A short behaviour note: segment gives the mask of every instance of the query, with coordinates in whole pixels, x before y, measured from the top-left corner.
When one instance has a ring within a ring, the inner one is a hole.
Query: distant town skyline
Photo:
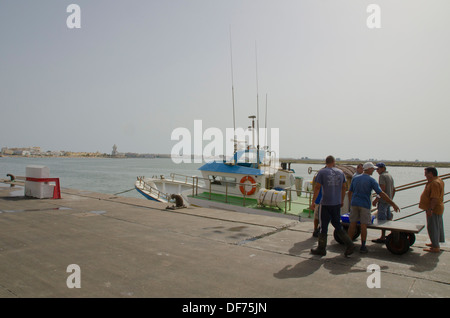
[[[41,150],[41,147],[36,146],[30,147],[16,147],[10,148],[6,147],[2,147],[0,151],[0,155],[23,157],[92,157],[115,158],[160,158],[173,159],[172,154],[162,153],[149,153],[121,152],[117,151],[117,146],[113,145],[111,153],[95,152],[76,152],[64,150],[59,151],[51,150]],[[422,161],[417,159],[415,160],[394,160],[387,158],[377,159],[379,158],[342,158],[338,157],[335,159],[339,162],[343,162],[346,164],[355,164],[370,161],[377,162],[381,161],[388,162],[395,165],[402,165],[402,163],[409,165],[416,163],[423,165],[430,164],[430,165],[437,164],[441,167],[450,167],[450,161]],[[294,157],[283,157],[279,160],[289,162],[322,163],[326,158]],[[201,158],[205,161],[212,158],[206,158],[202,156],[190,155],[189,158]],[[114,146],[116,146],[116,151],[114,154]]]

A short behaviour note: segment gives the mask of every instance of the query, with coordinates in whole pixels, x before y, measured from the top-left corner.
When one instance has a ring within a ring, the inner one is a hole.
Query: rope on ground
[[[136,189],[134,187],[132,188],[131,189],[116,193],[112,194],[115,195],[116,195],[128,192]]]

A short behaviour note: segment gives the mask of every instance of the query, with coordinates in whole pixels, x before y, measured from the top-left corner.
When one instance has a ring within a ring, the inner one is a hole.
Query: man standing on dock
[[[351,209],[350,210],[350,226],[348,232],[349,237],[353,237],[356,229],[357,223],[359,220],[361,227],[361,242],[360,253],[367,253],[366,243],[367,233],[367,225],[371,223],[371,215],[370,211],[371,205],[371,195],[373,190],[389,204],[393,207],[396,212],[400,211],[399,207],[392,201],[386,193],[382,191],[377,181],[371,176],[377,167],[371,162],[366,162],[363,166],[364,173],[353,178],[348,192]]]
[[[390,173],[386,170],[386,166],[384,162],[380,162],[376,164],[376,165],[379,176],[379,185],[382,191],[386,193],[392,201],[395,194],[394,180]],[[373,201],[372,205],[377,207],[378,211],[377,216],[377,220],[393,220],[393,215],[390,208],[390,204],[383,199],[378,197]],[[371,241],[377,243],[386,243],[385,230],[381,230],[381,238]]]
[[[326,255],[327,237],[328,226],[331,221],[337,233],[346,246],[345,256],[352,254],[354,249],[354,245],[351,239],[343,229],[341,224],[340,211],[343,204],[343,199],[345,195],[346,188],[345,177],[344,173],[339,169],[335,167],[335,158],[331,155],[326,158],[326,167],[320,170],[317,174],[315,181],[315,183],[312,208],[315,208],[315,201],[318,196],[321,188],[322,190],[322,198],[319,213],[320,231],[318,237],[318,247],[310,250],[312,254],[322,256]]]
[[[443,218],[444,206],[443,202],[444,192],[444,183],[438,176],[437,168],[432,167],[427,167],[425,170],[425,176],[428,181],[420,198],[419,207],[420,208],[426,211],[427,223],[427,228],[431,244],[427,244],[428,248],[424,249],[425,251],[438,253],[440,250],[440,242],[445,242],[445,238],[443,224]]]

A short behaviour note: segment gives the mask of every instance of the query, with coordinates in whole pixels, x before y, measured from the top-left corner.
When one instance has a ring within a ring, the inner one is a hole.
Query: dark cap
[[[375,165],[380,168],[385,168],[386,167],[385,163],[381,162],[380,162]]]

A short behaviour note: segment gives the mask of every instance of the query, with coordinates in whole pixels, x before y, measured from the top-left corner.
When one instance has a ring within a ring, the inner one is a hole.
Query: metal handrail
[[[172,180],[173,181],[177,181],[182,182],[182,181],[178,179],[179,180],[175,180],[176,177],[178,176],[184,178],[184,182],[185,184],[189,184],[188,179],[191,178],[193,183],[195,178],[199,178],[196,176],[191,176],[174,173],[171,173],[170,176]]]
[[[199,188],[209,192],[209,200],[212,200],[212,187],[214,184],[212,179],[196,176],[189,176],[175,173],[171,173],[170,176],[171,181],[177,181],[192,185],[192,196],[198,196]],[[220,181],[222,186],[225,186],[225,191],[215,188],[213,193],[221,194],[225,194],[225,203],[228,203],[229,197],[231,196],[243,198],[243,205],[245,208],[248,195],[245,193],[237,193],[229,194],[229,186],[239,187],[239,186],[256,188],[258,192],[261,185],[258,183],[252,184],[229,181]],[[304,193],[309,196],[309,207],[311,203],[313,192],[300,189],[293,189],[289,187],[282,190],[286,192],[285,208],[284,211],[286,213],[291,210],[291,204],[303,204],[303,203],[292,201],[292,191],[295,191],[297,195]],[[152,187],[143,181],[143,177],[137,177],[151,191],[159,195],[163,194],[166,199],[170,198],[169,194],[164,193],[161,191]],[[205,185],[199,185],[199,180],[204,181]],[[193,181],[190,183],[190,182],[189,178]]]
[[[220,193],[225,194],[225,202],[228,203],[228,196],[232,195],[228,193],[229,185],[240,186],[248,187],[249,186],[258,189],[259,186],[260,188],[260,184],[255,183],[250,185],[247,183],[243,183],[228,181],[221,181],[225,187],[225,191],[217,190],[219,189],[214,189],[215,193],[222,194]],[[196,177],[194,178],[198,180],[198,179],[202,180],[207,181],[209,182],[209,186],[204,185],[206,186],[203,187],[198,185],[198,182],[193,182],[193,196],[199,196],[198,195],[198,191],[199,187],[201,189],[208,190],[209,194],[209,200],[213,199],[212,198],[212,189],[213,181],[208,178],[208,179],[200,177]],[[245,206],[245,201],[247,197],[246,192],[243,194],[234,193],[233,196],[237,197],[241,197],[244,199],[243,202],[243,206]],[[194,195],[194,190],[196,194]]]
[[[168,201],[170,200],[170,195],[159,190],[151,186],[145,182],[143,177],[138,177],[138,180],[142,186],[144,190],[148,191],[151,194],[156,194],[157,196],[157,198],[162,198]]]
[[[287,203],[289,200],[289,212],[292,208],[291,204],[294,204],[305,205],[304,203],[298,202],[292,200],[292,191],[303,193],[306,193],[307,197],[309,194],[309,204],[306,206],[311,206],[312,202],[312,199],[314,192],[305,190],[292,189],[291,187],[288,187],[282,190],[287,192],[287,199],[285,203],[285,213],[287,213]]]
[[[428,181],[427,179],[422,179],[424,180],[420,180],[406,184],[399,186],[394,188],[396,192],[405,190],[410,189],[416,187],[425,185]],[[442,180],[444,180],[450,178],[450,173],[449,173],[447,174],[445,174],[438,177]]]
[[[423,210],[416,212],[400,218],[394,220],[392,221],[397,221],[403,219],[419,214],[426,211],[427,210]],[[442,203],[444,204],[450,202],[450,200],[447,200]],[[420,204],[418,203],[414,205],[413,206]],[[446,194],[448,194],[447,192]],[[411,207],[410,205],[409,207]]]
[[[402,191],[425,185],[428,183],[428,179],[422,179],[424,180],[420,180],[402,185],[394,188],[396,192]],[[426,210],[422,210],[394,220],[395,221],[396,221],[410,217],[416,215],[425,211]],[[439,176],[440,180],[445,180],[450,178],[450,173]],[[413,207],[419,205],[419,203],[415,203],[401,208],[401,210],[402,210]],[[450,192],[446,192],[445,194],[444,192],[444,197],[449,194],[450,194]],[[449,202],[450,202],[450,200],[447,200],[443,202],[445,204]],[[373,208],[371,211],[372,212],[378,209],[377,208]]]
[[[248,183],[244,183],[224,181],[225,187],[225,192],[218,189],[214,189],[214,193],[225,194],[225,203],[228,203],[228,197],[230,196],[239,197],[243,198],[243,206],[246,206],[246,201],[245,201],[248,196],[246,194],[238,193],[229,194],[229,185],[246,186],[256,187],[260,187],[259,183],[250,185]],[[310,206],[311,204],[312,196],[313,192],[309,191],[294,189],[293,190],[291,187],[280,190],[286,192],[285,208],[284,211],[286,213],[291,210],[291,204],[297,204],[304,205],[303,203],[292,201],[292,191],[298,192],[305,193],[309,196],[310,204],[305,206]],[[210,185],[202,187],[197,184],[193,183],[193,197],[194,196],[198,196],[198,191],[199,187],[201,189],[208,190],[209,194],[209,200],[211,200],[212,194],[212,181],[206,178]],[[198,179],[204,179],[203,177]],[[195,195],[194,192],[197,194]]]

